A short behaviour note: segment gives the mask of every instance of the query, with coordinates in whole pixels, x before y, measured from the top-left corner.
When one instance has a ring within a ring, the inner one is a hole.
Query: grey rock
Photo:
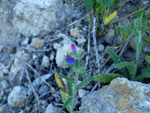
[[[46,109],[45,113],[61,113],[56,107],[51,104],[49,104]]]
[[[2,90],[0,90],[0,101],[2,102],[3,97],[4,95],[4,91]],[[1,113],[1,112],[0,111],[0,113]]]
[[[44,45],[44,40],[39,38],[33,38],[31,43],[31,47],[32,46],[37,49],[39,49],[43,47]]]
[[[85,44],[87,40],[84,38],[79,39],[75,40],[77,41],[78,45],[84,45]]]
[[[103,52],[104,50],[104,45],[100,44],[99,46],[98,44],[98,50],[99,52]]]
[[[39,94],[41,95],[47,92],[48,92],[49,89],[47,85],[44,85],[40,87],[39,90]]]
[[[65,57],[67,53],[68,51],[68,53],[72,51],[71,48],[71,43],[70,45],[66,44],[63,44],[65,45],[61,48],[58,48],[56,54],[56,58],[55,59],[58,67],[67,68],[65,64]],[[77,53],[79,54],[84,51],[84,50],[76,46]]]
[[[42,63],[41,65],[44,67],[48,68],[50,65],[49,57],[45,56],[43,56]]]
[[[120,36],[116,36],[114,39],[116,45],[121,45],[122,43],[122,38]]]
[[[79,34],[79,29],[78,28],[74,28],[70,30],[70,35],[76,38]]]
[[[54,43],[53,46],[53,48],[57,50],[57,49],[61,47],[61,44],[57,43]]]
[[[101,89],[97,91],[96,91],[92,94],[87,96],[82,99],[81,107],[78,109],[80,109],[80,113],[93,113],[94,110],[94,113],[149,113],[150,109],[150,89],[150,85],[146,84],[143,84],[139,82],[136,82],[130,81],[125,78],[116,78],[107,86],[105,86]]]
[[[12,24],[12,19],[14,15],[13,14],[13,8],[16,3],[19,0],[1,0],[0,3],[0,45],[10,46],[11,44],[11,46],[14,45],[12,46],[16,45],[14,46],[18,45],[19,39],[17,35],[17,31]]]
[[[0,89],[3,88],[1,89],[5,89],[9,87],[9,83],[5,80],[1,81],[0,84],[1,88]]]
[[[20,0],[15,6],[13,9],[15,16],[13,20],[13,25],[18,29],[19,33],[21,33],[26,36],[35,36],[39,35],[42,36],[47,34],[54,29],[64,24],[65,18],[65,8],[63,5],[63,4],[62,0]]]
[[[0,113],[10,113],[7,105],[5,104],[1,106],[0,107]]]
[[[20,43],[24,46],[28,45],[29,39],[27,36],[26,38]]]
[[[78,91],[78,95],[81,99],[82,98],[88,94],[90,92],[83,89],[79,89]]]
[[[8,101],[8,105],[10,105],[12,107],[16,107],[16,108],[20,107],[24,107],[26,103],[27,99],[28,99],[26,93],[27,95],[27,88],[26,88],[22,86],[15,86],[11,92],[10,92],[8,96],[8,100],[6,101]]]
[[[113,39],[113,38],[115,35],[115,31],[113,29],[109,29],[109,30],[104,39],[108,44],[112,45]]]
[[[48,74],[44,75],[35,79],[33,82],[33,86],[37,86],[38,87],[40,85],[46,80],[53,75],[51,74]]]
[[[9,75],[9,82],[13,85],[19,84],[19,78],[20,80],[21,82],[23,78],[21,80],[20,78],[24,76],[24,68],[25,64],[23,63],[26,63],[30,58],[31,60],[31,56],[23,51],[17,51],[17,53],[15,55],[16,58],[15,58],[12,66],[11,67]]]

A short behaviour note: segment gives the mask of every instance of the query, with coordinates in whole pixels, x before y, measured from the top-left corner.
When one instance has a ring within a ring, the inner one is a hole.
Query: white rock
[[[90,92],[83,89],[79,89],[78,92],[79,97],[81,98],[85,96]]]
[[[43,47],[44,45],[44,40],[39,38],[33,38],[31,43],[31,47],[32,46],[37,49],[39,49]]]
[[[107,43],[111,45],[113,40],[113,38],[115,35],[115,31],[113,29],[109,29],[109,30],[104,39]]]
[[[82,39],[78,39],[76,40],[79,45],[84,45],[87,40],[83,38]]]
[[[0,113],[9,113],[9,110],[7,105],[5,104],[1,106],[0,107]]]
[[[33,86],[37,86],[38,87],[40,85],[46,80],[53,75],[51,74],[48,74],[44,75],[35,79],[33,82]],[[43,82],[43,80],[44,80],[44,81]]]
[[[46,109],[45,113],[61,113],[56,107],[51,104],[49,104]]]
[[[47,68],[51,65],[50,64],[49,57],[45,56],[43,56],[42,63],[41,65]]]
[[[72,51],[71,48],[71,43],[70,45],[66,44],[63,44],[65,45],[61,48],[58,48],[56,54],[56,63],[58,67],[67,68],[65,65],[65,57],[67,53],[67,52],[71,52]],[[79,54],[84,51],[84,50],[76,46],[77,53],[79,53]]]
[[[70,30],[70,35],[76,38],[79,34],[79,29],[78,28],[74,28]]]
[[[98,51],[101,52],[105,51],[104,50],[104,45],[100,44],[98,47]]]
[[[65,16],[64,12],[65,7],[63,7],[63,1],[61,0],[20,0],[15,6],[13,9],[14,13],[15,11],[15,16],[13,20],[13,25],[18,29],[19,33],[21,33],[26,36],[31,36],[44,35],[48,33],[55,28],[56,28],[59,26],[64,24],[66,14]]]
[[[94,110],[94,113],[134,113],[149,113],[150,109],[150,89],[150,85],[148,84],[143,84],[139,82],[131,81],[125,78],[117,78],[113,80],[112,80],[110,84],[107,86],[105,86],[89,95],[82,98],[81,107],[78,109],[80,109],[80,113],[93,113]]]
[[[11,92],[9,93],[8,98],[8,105],[10,105],[12,107],[24,107],[26,103],[27,99],[27,95],[26,94],[27,90],[28,89],[22,86],[15,86]]]
[[[7,81],[5,80],[4,80],[0,82],[0,85],[2,89],[5,89],[9,87],[9,85]]]
[[[17,84],[19,83],[19,78],[23,75],[24,71],[24,68],[25,64],[24,63],[28,61],[30,58],[31,60],[31,56],[23,51],[17,51],[16,55],[15,53],[16,59],[14,59],[14,62],[12,66],[11,67],[9,75],[9,80],[10,84],[14,84],[12,85]]]
[[[57,43],[54,43],[53,46],[54,49],[57,49],[61,47],[61,44]]]

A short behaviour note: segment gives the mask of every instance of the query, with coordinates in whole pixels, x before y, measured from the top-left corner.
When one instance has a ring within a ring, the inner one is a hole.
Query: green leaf
[[[120,68],[118,69],[123,68],[128,66],[132,66],[133,64],[133,62],[122,62],[117,64],[113,67],[116,68]]]
[[[92,0],[84,0],[85,5],[87,9],[91,9],[94,8],[94,1]]]
[[[106,50],[108,53],[110,57],[111,57],[115,64],[116,63],[118,62],[121,61],[121,59],[112,49],[108,48],[106,48]]]
[[[113,4],[114,0],[95,0],[102,5],[106,6],[107,7],[111,6]]]
[[[146,56],[145,58],[148,63],[150,64],[150,56]]]
[[[76,90],[77,90],[84,85],[84,81],[82,81],[78,86],[77,84]],[[96,78],[92,77],[89,77],[91,78],[86,79],[87,83],[88,83]]]
[[[82,59],[83,57],[86,53],[85,51],[83,52],[79,55],[79,59]]]
[[[85,74],[80,73],[80,74],[82,77],[85,85],[87,85],[87,81],[85,76],[83,75]]]
[[[122,37],[119,29],[117,25],[115,23],[115,29],[119,36]]]
[[[132,28],[131,30],[130,28],[123,25],[120,25],[120,27],[130,32],[132,32]]]
[[[142,34],[150,30],[150,27],[147,27],[146,29],[141,32],[141,34]]]
[[[136,79],[136,80],[140,80],[138,81],[142,82],[144,78],[150,78],[150,73],[143,73],[143,74],[138,76]]]
[[[131,76],[135,73],[134,72],[135,65],[130,66],[128,67],[129,73]]]
[[[71,102],[73,98],[72,96],[68,96],[67,100],[64,102],[63,108],[66,108]]]
[[[150,36],[147,36],[143,38],[145,41],[150,43]]]
[[[67,89],[69,96],[72,96],[73,94],[72,84],[71,83],[67,81]]]
[[[122,75],[111,73],[109,74],[102,74],[94,76],[95,79],[93,80],[101,82],[109,83],[114,79],[118,77],[122,77]]]
[[[68,77],[64,75],[60,74],[57,74],[57,76],[59,76],[63,78],[72,83],[74,83],[74,81]]]
[[[149,13],[143,17],[143,20],[146,20],[150,18],[150,13]]]
[[[142,43],[140,42],[138,43],[136,44],[138,44],[137,49],[137,56],[138,54],[137,59],[141,53],[142,49]]]
[[[35,102],[37,108],[38,106],[38,100],[36,98]]]
[[[120,2],[120,0],[114,0],[113,6],[114,5],[115,6],[119,4]]]

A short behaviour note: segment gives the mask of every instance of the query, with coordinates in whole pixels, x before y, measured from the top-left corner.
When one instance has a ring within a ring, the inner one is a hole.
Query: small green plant
[[[84,52],[80,54],[77,53],[76,48],[74,44],[71,45],[72,51],[73,52],[67,53],[66,57],[65,55],[65,60],[67,64],[70,68],[70,74],[73,70],[75,73],[75,77],[73,78],[71,78],[62,74],[55,73],[55,79],[60,89],[60,93],[62,98],[62,100],[64,103],[63,107],[67,109],[69,112],[70,113],[74,113],[74,101],[76,97],[76,93],[80,87],[81,88],[83,85],[87,85],[90,81],[94,80],[95,81],[108,83],[112,81],[114,79],[118,77],[122,77],[121,75],[117,74],[109,73],[111,74],[102,74],[96,75],[93,77],[86,78],[86,72],[84,62],[82,59],[82,58],[85,54],[85,52]],[[79,75],[83,78],[83,81],[81,83],[77,84]],[[65,84],[61,78],[63,78],[67,81],[66,84]]]
[[[113,7],[117,5],[120,1],[121,0],[84,0],[86,8],[89,9],[90,9],[94,12],[95,12],[97,19],[99,19],[99,17],[102,17],[102,20],[105,25],[109,23],[117,14],[117,11],[116,11],[112,13],[112,11]],[[98,15],[101,14],[101,16]]]
[[[111,49],[107,49],[108,52],[110,56],[113,60],[116,64],[117,63],[115,66],[116,69],[122,69],[119,71],[122,71],[123,75],[128,78],[134,81],[137,80],[141,81],[144,77],[145,78],[149,77],[149,75],[141,74],[140,77],[137,77],[137,71],[139,59],[139,57],[142,51],[142,34],[148,31],[149,29],[150,31],[150,27],[147,27],[146,24],[143,24],[143,13],[141,13],[140,17],[136,19],[127,26],[125,26],[121,25],[121,32],[123,28],[124,29],[129,32],[130,32],[130,36],[129,34],[128,39],[133,36],[135,36],[136,44],[136,59],[134,60],[129,61],[131,62],[123,62],[121,58],[113,51]],[[127,76],[127,74],[126,70],[127,68],[130,76]],[[118,29],[117,27],[117,31],[119,31]]]

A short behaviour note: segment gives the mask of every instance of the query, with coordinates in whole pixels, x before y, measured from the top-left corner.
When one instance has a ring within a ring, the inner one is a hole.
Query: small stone
[[[104,39],[108,44],[112,45],[113,38],[115,35],[115,31],[113,29],[109,29],[108,33],[107,34]]]
[[[74,28],[70,30],[70,35],[76,38],[79,34],[79,29],[78,28]]]
[[[31,43],[31,47],[32,46],[37,49],[39,49],[43,47],[44,45],[44,40],[39,38],[33,38]]]
[[[0,113],[10,113],[7,105],[5,104],[1,106],[0,107]]]
[[[51,65],[50,64],[49,57],[45,56],[44,56],[42,60],[42,64],[41,65],[47,68]]]
[[[35,79],[33,82],[33,86],[37,86],[37,87],[43,83],[43,80],[47,80],[50,76],[51,77],[52,74],[47,74],[45,75],[44,75]]]
[[[80,45],[84,45],[87,40],[83,38],[84,39],[78,39],[76,40],[79,46]]]
[[[53,61],[54,59],[54,55],[50,55],[50,61]]]
[[[15,51],[15,46],[6,46],[8,47],[4,47],[4,52],[8,53],[9,54],[13,54]]]
[[[24,45],[22,46],[28,45],[29,39],[28,37],[24,39],[21,44]]]
[[[45,113],[61,113],[56,107],[51,104],[50,103],[46,109]]]
[[[90,92],[83,89],[79,89],[78,92],[79,97],[82,98],[88,94]]]
[[[64,46],[63,47],[58,49],[56,53],[56,59],[55,57],[56,63],[58,67],[67,68],[65,64],[66,64],[64,59],[66,54],[67,54],[68,51],[68,53],[72,51],[71,47],[71,43],[70,45],[68,44],[64,44]],[[76,46],[77,53],[80,54],[84,51],[84,50]]]
[[[53,46],[53,48],[57,50],[57,49],[61,47],[61,44],[57,43],[54,43]]]
[[[10,105],[12,107],[24,107],[26,103],[27,99],[27,94],[26,96],[27,92],[27,88],[26,88],[22,86],[15,86],[11,92],[9,93],[8,98],[8,105]]]
[[[9,87],[9,85],[7,81],[5,80],[4,80],[0,82],[0,85],[2,89],[5,89]]]
[[[48,86],[44,85],[45,86],[41,86],[39,89],[39,94],[41,95],[47,92],[48,92],[49,89]]]
[[[104,50],[104,45],[100,44],[98,47],[98,51],[101,52],[105,51]]]

